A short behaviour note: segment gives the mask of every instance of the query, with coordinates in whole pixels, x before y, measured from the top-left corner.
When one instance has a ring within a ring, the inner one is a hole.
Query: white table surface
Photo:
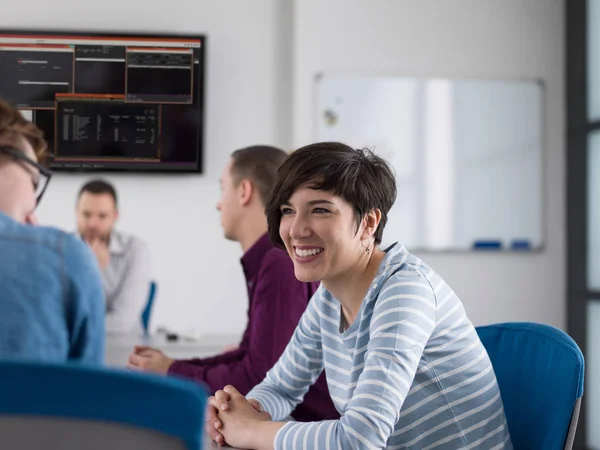
[[[124,335],[108,335],[106,338],[106,344],[105,361],[107,366],[118,367],[125,367],[129,356],[132,352],[135,345],[147,345],[158,349],[162,351],[168,356],[175,359],[181,359],[202,358],[215,355],[221,353],[226,346],[238,343],[239,337],[220,335],[206,335],[196,341],[187,340],[180,338],[176,341],[169,341],[162,335],[146,336]]]

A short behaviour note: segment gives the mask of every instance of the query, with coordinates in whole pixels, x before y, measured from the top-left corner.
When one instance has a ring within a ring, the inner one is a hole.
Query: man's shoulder
[[[147,250],[147,245],[145,241],[138,237],[132,234],[114,230],[111,234],[111,239],[117,240],[117,245],[122,248],[124,252],[142,252]]]
[[[264,282],[280,284],[291,283],[299,283],[295,277],[293,263],[287,252],[276,247],[272,247],[265,253],[260,262],[258,274],[258,278]]]
[[[68,277],[75,276],[79,277],[88,272],[97,271],[97,266],[89,248],[78,235],[51,226],[35,226],[18,224],[9,229],[3,228],[0,232],[0,239],[6,240],[1,245],[11,246],[22,255],[26,255],[29,260],[34,261],[37,267],[44,264],[46,272],[61,268]]]
[[[276,247],[274,247],[266,253],[261,262],[259,274],[259,278],[265,279],[272,283],[287,285],[289,288],[302,286],[303,290],[305,285],[310,285],[309,291],[311,295],[317,290],[319,283],[309,283],[300,281],[296,278],[292,259],[287,252]]]
[[[265,254],[261,262],[261,269],[269,268],[270,269],[277,268],[283,270],[290,270],[293,275],[293,262],[287,252],[283,250],[276,247],[271,247]]]
[[[42,246],[50,249],[56,251],[62,250],[66,247],[76,247],[85,248],[85,245],[78,236],[55,227],[49,226],[39,226],[25,225],[16,222],[9,227],[5,227],[0,230],[0,236],[12,241],[29,243],[33,246]]]

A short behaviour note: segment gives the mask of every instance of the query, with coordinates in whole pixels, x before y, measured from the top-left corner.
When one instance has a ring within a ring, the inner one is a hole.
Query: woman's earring
[[[368,255],[370,252],[370,247],[368,246],[365,247],[362,242],[361,240],[361,245],[365,250]]]

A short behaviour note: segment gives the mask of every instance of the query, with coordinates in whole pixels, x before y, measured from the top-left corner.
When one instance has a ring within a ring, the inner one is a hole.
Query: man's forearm
[[[183,363],[187,363],[193,365],[199,365],[207,367],[214,366],[221,364],[227,364],[239,361],[243,358],[246,352],[242,348],[237,348],[231,351],[204,358],[197,358],[182,360],[178,360]]]
[[[168,373],[173,374],[177,374],[194,380],[203,382],[214,392],[229,384],[235,386],[244,396],[253,387],[263,379],[268,368],[260,366],[259,362],[254,362],[250,355],[247,354],[239,360],[221,364],[211,365],[203,365],[199,359],[199,363],[192,363],[185,361],[175,361],[169,369]]]

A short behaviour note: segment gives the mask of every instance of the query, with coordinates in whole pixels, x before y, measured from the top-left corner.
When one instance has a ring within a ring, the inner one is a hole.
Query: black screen
[[[77,45],[75,49],[76,64],[75,87],[74,92],[86,93],[109,94],[114,94],[125,95],[125,75],[126,71],[125,64],[125,57],[126,51],[125,47],[119,46],[105,46]]]
[[[204,107],[204,58],[205,38],[200,36],[125,35],[0,31],[0,96],[27,113],[44,133],[49,145],[51,169],[60,170],[198,171],[202,171],[202,154]]]
[[[53,108],[55,94],[71,92],[73,81],[73,53],[70,49],[50,48],[45,49],[39,48],[20,48],[0,47],[0,97],[18,107]]]
[[[193,55],[161,51],[149,52],[141,50],[133,50],[127,52],[127,82],[126,97],[128,101],[174,103],[193,103],[193,98]]]

